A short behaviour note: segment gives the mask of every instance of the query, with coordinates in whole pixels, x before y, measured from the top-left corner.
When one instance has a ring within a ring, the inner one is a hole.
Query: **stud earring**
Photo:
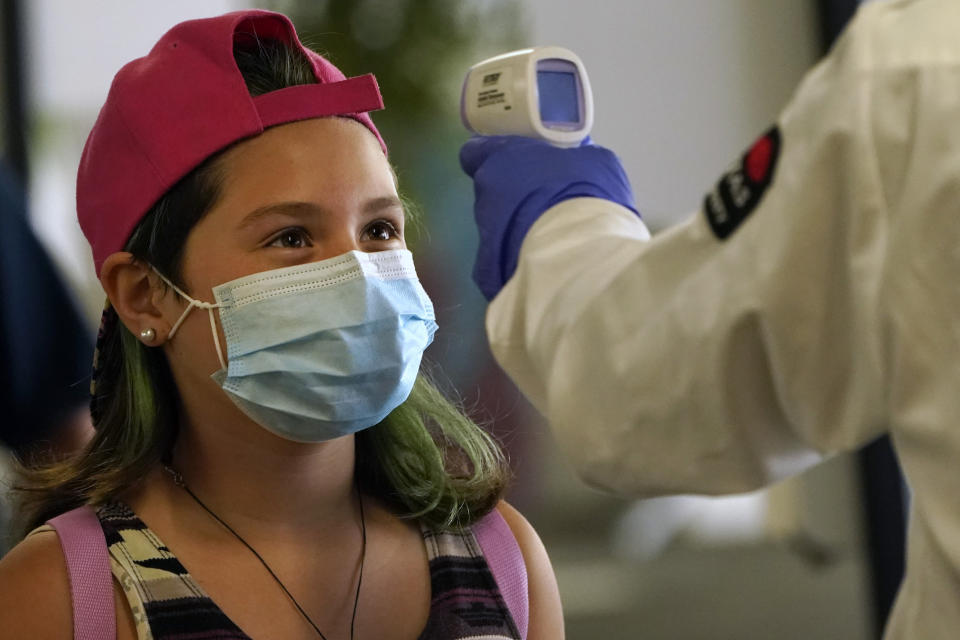
[[[140,338],[144,341],[148,343],[152,342],[156,337],[156,331],[152,328],[145,328],[140,333]]]

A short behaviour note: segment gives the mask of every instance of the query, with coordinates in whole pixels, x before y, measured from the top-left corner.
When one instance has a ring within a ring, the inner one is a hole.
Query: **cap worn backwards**
[[[98,275],[107,256],[121,250],[140,219],[171,187],[211,155],[237,141],[260,133],[270,126],[316,117],[345,116],[359,121],[377,137],[385,153],[387,148],[367,112],[384,108],[375,78],[369,74],[348,79],[332,63],[302,45],[290,20],[282,14],[258,9],[180,23],[167,32],[146,56],[126,64],[115,77],[105,103],[88,138],[81,158],[77,184],[77,208],[80,225],[91,246]],[[298,48],[310,62],[317,84],[296,85],[251,98],[234,58],[234,44],[255,44],[257,40],[278,39]]]

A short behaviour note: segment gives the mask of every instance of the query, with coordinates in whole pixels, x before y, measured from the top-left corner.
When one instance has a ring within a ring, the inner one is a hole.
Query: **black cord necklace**
[[[186,484],[181,474],[170,466],[164,463],[164,470],[171,475],[175,484],[185,490],[190,497],[213,518],[226,529],[254,555],[291,601],[305,620],[310,624],[322,640],[327,640],[327,638],[256,550],[248,543],[232,528],[198,498]],[[359,574],[351,619],[350,632],[350,639],[353,640],[355,624],[363,573],[367,541],[362,495],[357,491],[360,516],[362,540],[362,549]]]

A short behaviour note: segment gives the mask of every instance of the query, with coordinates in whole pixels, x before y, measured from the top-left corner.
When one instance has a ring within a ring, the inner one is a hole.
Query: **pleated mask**
[[[168,334],[171,339],[193,307],[207,309],[221,369],[211,375],[240,410],[263,427],[281,437],[298,442],[319,442],[351,434],[379,423],[409,396],[416,378],[423,353],[437,329],[432,303],[418,280],[411,253],[405,249],[371,253],[352,251],[332,259],[245,276],[212,288],[216,304],[195,300],[161,277],[190,303]],[[226,361],[219,343],[213,311],[218,308],[226,343]]]

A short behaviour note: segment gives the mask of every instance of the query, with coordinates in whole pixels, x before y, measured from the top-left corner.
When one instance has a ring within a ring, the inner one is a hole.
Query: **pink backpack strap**
[[[116,625],[111,568],[105,537],[98,518],[93,508],[89,506],[82,506],[47,521],[57,532],[66,562],[71,590],[75,640],[116,640]]]
[[[505,602],[523,639],[527,637],[529,618],[528,583],[525,563],[518,544],[509,526],[498,510],[495,509],[473,526],[472,530]]]

